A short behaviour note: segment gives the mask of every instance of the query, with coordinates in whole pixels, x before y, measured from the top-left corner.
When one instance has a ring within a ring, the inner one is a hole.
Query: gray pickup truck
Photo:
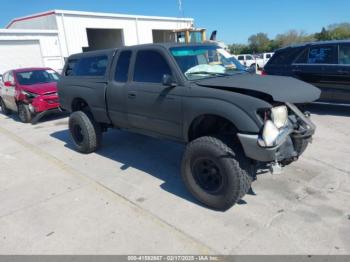
[[[226,210],[236,203],[248,192],[255,177],[257,168],[270,168],[274,171],[297,160],[306,148],[314,133],[315,127],[308,114],[299,110],[297,105],[311,102],[319,98],[320,92],[316,87],[293,78],[272,76],[260,76],[250,73],[234,58],[223,49],[214,44],[181,45],[177,44],[148,44],[117,49],[90,52],[73,55],[68,58],[58,85],[58,90],[61,106],[71,113],[69,120],[69,128],[72,140],[78,151],[84,153],[94,152],[101,145],[102,133],[109,128],[117,128],[155,137],[170,139],[187,145],[182,161],[181,172],[186,187],[199,201],[214,209]]]

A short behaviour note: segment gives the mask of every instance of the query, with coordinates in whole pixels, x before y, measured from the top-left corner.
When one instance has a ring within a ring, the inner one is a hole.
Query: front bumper
[[[31,109],[32,113],[39,113],[50,110],[54,109],[59,108],[60,105],[58,101],[58,96],[56,95],[43,95],[45,96],[40,96],[33,99],[30,104],[31,104]]]
[[[246,156],[251,159],[261,162],[288,162],[296,160],[301,154],[297,145],[301,143],[303,144],[311,142],[312,136],[315,132],[316,127],[307,116],[304,115],[294,104],[286,103],[289,109],[294,112],[293,116],[290,120],[290,124],[284,129],[277,145],[273,147],[262,147],[259,142],[260,136],[257,134],[243,134],[239,133],[238,136]]]

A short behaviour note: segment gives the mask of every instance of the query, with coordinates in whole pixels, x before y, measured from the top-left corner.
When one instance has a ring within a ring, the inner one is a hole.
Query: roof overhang
[[[13,35],[19,34],[28,35],[32,34],[43,35],[57,35],[58,33],[58,31],[56,30],[44,30],[36,29],[38,30],[26,29],[0,29],[0,35],[5,34],[15,34]]]
[[[194,19],[192,18],[184,18],[170,17],[150,16],[132,15],[113,13],[90,12],[81,11],[61,10],[52,10],[44,12],[34,14],[32,15],[26,16],[13,19],[6,27],[6,28],[10,28],[14,23],[41,17],[58,14],[64,15],[77,16],[85,16],[105,18],[122,18],[129,19],[148,20],[171,21],[184,22],[188,22],[193,23]]]

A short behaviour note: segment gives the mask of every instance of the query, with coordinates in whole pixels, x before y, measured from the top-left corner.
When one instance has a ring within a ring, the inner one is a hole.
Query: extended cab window
[[[128,78],[128,74],[130,62],[130,60],[132,52],[130,51],[122,51],[119,56],[116,67],[115,76],[115,81],[120,82],[127,82]]]
[[[333,46],[319,46],[315,47],[311,47],[309,52],[308,61],[309,64],[335,64],[336,62],[336,57],[335,47]]]
[[[350,45],[340,45],[339,48],[339,64],[345,64],[349,65],[350,63]]]
[[[254,58],[252,56],[248,55],[247,57],[246,55],[246,60],[254,60]]]
[[[242,61],[243,59],[244,61],[244,56],[238,56],[238,60]]]
[[[162,83],[162,79],[165,74],[171,75],[171,70],[167,62],[164,58],[159,52],[151,50],[141,50],[143,51],[138,51],[135,63],[134,75],[133,80],[137,82]]]
[[[66,69],[65,72],[65,76],[72,76],[74,75],[74,71],[73,71],[78,60],[76,59],[69,59],[67,63]]]
[[[74,65],[73,74],[76,76],[101,76],[105,75],[107,65],[108,61],[108,57],[106,55],[102,55],[100,56],[84,57],[80,59],[79,60],[75,66]]]

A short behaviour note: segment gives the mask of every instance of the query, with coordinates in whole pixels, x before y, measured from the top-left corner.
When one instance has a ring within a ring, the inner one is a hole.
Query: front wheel
[[[32,119],[32,115],[27,104],[20,103],[18,106],[18,115],[21,122],[25,123],[29,123]]]
[[[96,151],[101,143],[102,137],[101,126],[95,122],[92,116],[88,116],[85,112],[81,111],[77,111],[72,113],[69,119],[69,125],[70,135],[73,142],[76,148],[79,152],[87,154]]]
[[[196,139],[187,145],[182,162],[182,177],[187,188],[194,196],[197,199],[204,204],[216,210],[227,210],[240,200],[249,190],[253,179],[253,169],[249,161],[245,156],[243,151],[238,144],[231,147],[222,140],[215,137],[206,136]]]

